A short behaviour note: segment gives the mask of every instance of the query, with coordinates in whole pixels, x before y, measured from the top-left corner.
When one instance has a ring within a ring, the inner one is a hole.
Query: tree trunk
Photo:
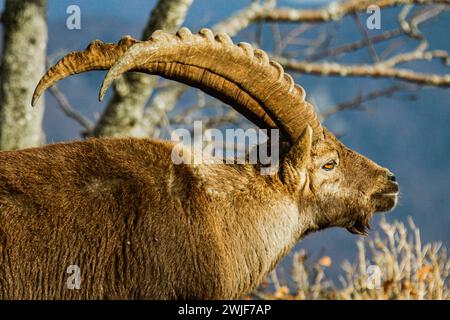
[[[141,123],[145,106],[157,81],[158,77],[135,73],[130,73],[125,75],[116,81],[113,95],[95,128],[94,133],[95,136],[145,136],[146,132],[142,130]],[[190,6],[193,0],[159,0],[152,12],[149,20],[143,32],[142,39],[147,40],[155,30],[161,29],[170,32],[175,32],[183,23]]]
[[[42,121],[44,109],[44,99],[41,99],[35,108],[31,108],[31,98],[35,87],[45,70],[47,36],[46,0],[6,0],[5,10],[2,17],[4,28],[3,54],[1,63],[0,96],[0,150],[12,150],[38,146],[44,143],[44,134],[42,128]]]

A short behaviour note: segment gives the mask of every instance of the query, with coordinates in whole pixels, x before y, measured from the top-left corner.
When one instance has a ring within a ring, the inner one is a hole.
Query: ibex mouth
[[[390,211],[395,208],[396,205],[398,200],[398,191],[396,192],[380,193],[373,195],[373,198],[376,203],[375,208],[376,212],[385,212]]]
[[[398,183],[393,181],[389,181],[389,182],[385,188],[373,194],[372,198],[375,203],[375,210],[378,212],[386,212],[392,210],[396,206],[398,199],[399,191],[399,187]]]
[[[390,189],[397,189],[395,190],[385,190],[384,192],[378,193],[372,195],[372,199],[375,205],[375,212],[386,212],[390,211],[395,208],[398,200],[398,186]],[[367,235],[367,232],[370,228],[370,221],[372,217],[372,214],[360,214],[350,227],[346,227],[348,231],[354,234],[363,235]]]
[[[367,216],[362,216],[357,218],[354,222],[352,226],[346,228],[349,232],[353,234],[362,235],[366,236],[368,234],[368,230],[370,230],[370,226],[369,222],[371,218],[371,215]]]
[[[379,192],[373,194],[374,197],[381,196],[397,196],[399,192],[399,187],[398,183],[394,182],[390,182],[388,186],[384,189]]]

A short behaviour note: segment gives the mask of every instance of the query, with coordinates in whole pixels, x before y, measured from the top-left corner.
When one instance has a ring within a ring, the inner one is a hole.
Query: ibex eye
[[[323,169],[327,171],[330,171],[334,169],[336,165],[336,162],[333,160],[332,160],[328,162],[323,165],[322,168]]]

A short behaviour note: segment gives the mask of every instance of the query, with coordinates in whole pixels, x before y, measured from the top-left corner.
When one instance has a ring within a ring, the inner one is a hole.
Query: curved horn
[[[106,70],[110,68],[127,49],[138,41],[128,36],[126,36],[120,40],[118,44],[114,44],[104,43],[98,40],[92,41],[84,51],[80,52],[73,52],[68,54],[52,67],[47,72],[41,79],[34,92],[32,100],[32,106],[34,106],[44,91],[60,80],[61,80],[71,75],[93,70]]]
[[[281,131],[282,136],[292,143],[296,141],[307,125],[312,127],[316,139],[323,130],[313,108],[305,99],[305,93],[302,87],[294,84],[292,77],[285,73],[280,64],[270,60],[264,51],[256,49],[245,43],[234,45],[228,35],[224,34],[215,35],[208,29],[203,29],[197,34],[193,34],[186,28],[181,28],[175,36],[161,31],[156,31],[148,41],[137,43],[130,47],[118,60],[105,77],[99,96],[101,101],[112,82],[123,73],[133,70],[139,70],[146,73],[158,75],[196,87],[236,108],[242,114],[251,113],[267,124],[269,117]]]
[[[44,91],[55,83],[71,75],[93,70],[106,70],[113,66],[118,59],[123,55],[126,50],[139,41],[127,36],[120,40],[118,44],[106,44],[98,40],[92,41],[85,51],[77,52],[72,52],[67,55],[47,71],[38,84],[33,95],[32,102],[33,107]],[[245,97],[245,93],[243,93],[243,104],[241,105],[232,99],[224,96],[221,100],[235,108],[248,119],[261,128],[269,129],[276,128],[275,124],[258,103],[249,96]],[[207,92],[214,96],[218,96],[218,92],[214,93],[214,87]],[[140,71],[131,68],[129,71]]]

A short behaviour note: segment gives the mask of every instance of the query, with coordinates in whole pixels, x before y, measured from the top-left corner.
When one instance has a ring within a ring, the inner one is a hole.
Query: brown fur
[[[237,298],[257,286],[261,280],[294,245],[303,236],[309,232],[331,226],[343,226],[354,232],[363,233],[373,212],[389,210],[395,205],[396,195],[374,195],[380,193],[397,193],[398,185],[386,179],[388,171],[344,146],[326,131],[322,139],[312,145],[312,134],[309,127],[284,157],[278,175],[262,176],[257,166],[216,164],[208,165],[176,165],[171,162],[172,143],[145,139],[90,139],[86,141],[51,145],[40,148],[10,152],[0,152],[0,299],[7,299],[200,299],[220,299]],[[81,290],[69,290],[66,285],[68,265],[78,265],[81,269]],[[325,172],[321,167],[331,157],[340,162],[333,172]]]

